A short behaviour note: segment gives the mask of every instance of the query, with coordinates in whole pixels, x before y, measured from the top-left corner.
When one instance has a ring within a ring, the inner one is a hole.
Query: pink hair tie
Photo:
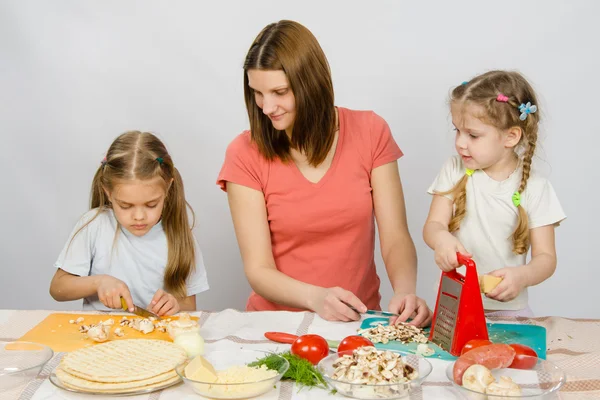
[[[497,96],[496,100],[499,102],[503,102],[507,103],[509,99],[508,98],[508,97],[501,93],[500,92]]]

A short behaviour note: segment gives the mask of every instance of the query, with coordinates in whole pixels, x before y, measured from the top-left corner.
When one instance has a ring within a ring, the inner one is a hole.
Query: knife
[[[362,313],[359,311],[354,307],[346,303],[343,304],[345,304],[351,309],[360,315],[367,314],[367,315],[371,315],[385,317],[399,317],[400,315],[398,314],[385,311],[371,310],[367,310],[366,312]]]
[[[400,315],[398,314],[385,311],[371,310],[367,310],[364,314],[386,317],[399,317]]]
[[[134,304],[134,309],[133,313],[136,315],[146,318],[148,318],[152,317],[158,320],[162,318],[157,315],[149,311]],[[129,309],[124,299],[124,298],[121,297],[121,304],[124,311],[128,311]]]

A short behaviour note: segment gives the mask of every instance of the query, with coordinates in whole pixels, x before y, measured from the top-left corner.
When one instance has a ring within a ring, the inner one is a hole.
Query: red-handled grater
[[[466,266],[466,275],[464,276],[455,270],[442,273],[429,340],[455,356],[459,355],[466,342],[473,339],[489,339],[475,262],[471,259],[457,252],[458,264]]]

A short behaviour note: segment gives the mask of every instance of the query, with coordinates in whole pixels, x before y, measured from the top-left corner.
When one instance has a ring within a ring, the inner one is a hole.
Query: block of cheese
[[[204,357],[200,356],[196,356],[185,368],[184,372],[186,377],[193,380],[203,382],[217,382],[217,373],[211,363],[207,361]]]
[[[502,278],[489,275],[483,275],[479,276],[479,282],[481,293],[485,293],[486,294],[491,292],[502,280]]]

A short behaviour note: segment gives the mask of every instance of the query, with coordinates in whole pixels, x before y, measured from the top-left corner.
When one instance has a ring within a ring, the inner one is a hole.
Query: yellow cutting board
[[[38,343],[46,345],[56,352],[67,352],[94,345],[98,343],[90,339],[84,334],[79,331],[79,326],[95,324],[112,318],[115,323],[111,327],[110,340],[135,339],[135,338],[154,339],[171,341],[167,332],[163,333],[156,330],[150,333],[145,334],[127,326],[122,327],[120,325],[121,318],[125,316],[129,319],[142,318],[131,314],[79,314],[52,313],[18,340]],[[119,337],[114,334],[114,329],[120,326],[125,336]],[[71,324],[69,320],[76,320],[80,317],[84,317],[84,321],[80,324]],[[162,319],[167,319],[175,320],[179,318],[171,316]],[[196,320],[199,318],[191,316],[191,318]]]

